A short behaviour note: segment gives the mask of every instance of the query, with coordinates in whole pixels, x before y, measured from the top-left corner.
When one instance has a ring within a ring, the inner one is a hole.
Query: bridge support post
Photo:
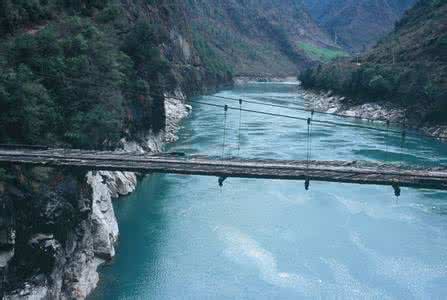
[[[222,187],[224,182],[224,181],[228,178],[224,176],[220,176],[218,179],[218,183],[220,187]]]
[[[392,188],[393,186],[395,196],[398,197],[401,195],[401,190],[399,185],[398,182],[394,182],[392,185]]]

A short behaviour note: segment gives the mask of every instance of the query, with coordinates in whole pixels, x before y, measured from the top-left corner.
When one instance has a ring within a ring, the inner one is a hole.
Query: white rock
[[[111,199],[130,193],[135,190],[137,183],[136,173],[126,172],[97,171],[88,173],[85,178],[92,189],[92,196],[93,250],[94,254],[87,249],[75,249],[73,244],[73,255],[70,266],[64,266],[75,279],[70,285],[65,287],[75,299],[85,299],[97,285],[99,278],[97,267],[115,255],[115,244],[118,240],[119,230]],[[149,132],[145,135],[143,145],[133,141],[121,140],[122,152],[133,152],[143,154],[147,151],[160,152],[166,142],[172,142],[177,140],[178,125],[181,120],[189,115],[192,109],[191,105],[187,105],[181,100],[186,98],[178,88],[171,97],[167,96],[165,101],[166,121],[166,129],[158,134]],[[28,284],[22,289],[4,297],[4,299],[24,299],[28,300],[43,299],[49,299],[50,293],[56,293],[58,298],[66,297],[61,292],[62,282],[59,278],[55,278],[56,282],[50,291],[49,286],[35,286]],[[13,254],[10,253],[1,253],[0,258],[0,263],[5,266]],[[188,45],[184,44],[185,55],[188,55],[187,50]],[[41,239],[41,235],[34,238]]]

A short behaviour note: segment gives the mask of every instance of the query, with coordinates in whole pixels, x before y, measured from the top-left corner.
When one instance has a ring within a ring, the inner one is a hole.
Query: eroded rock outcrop
[[[115,246],[118,239],[119,230],[112,204],[112,200],[135,190],[137,183],[137,174],[130,172],[120,172],[100,171],[84,173],[76,173],[72,170],[56,170],[48,168],[36,168],[32,169],[14,168],[14,176],[9,183],[2,183],[0,191],[0,205],[5,208],[0,219],[0,269],[6,280],[1,284],[5,299],[84,299],[96,286],[99,280],[96,267],[115,256]],[[191,108],[182,101],[185,97],[180,92],[173,98],[167,98],[165,104],[166,114],[166,129],[158,134],[147,133],[145,144],[123,141],[123,147],[120,151],[161,151],[165,142],[175,141],[179,122],[189,114]]]
[[[408,117],[408,114],[405,109],[386,101],[380,102],[373,102],[358,104],[343,96],[339,96],[330,91],[324,91],[300,90],[299,95],[304,99],[308,109],[313,109],[316,111],[325,112],[362,119],[367,120],[375,120],[385,122],[388,120],[393,123],[405,123],[409,127],[420,130],[427,135],[443,141],[447,141],[447,126],[439,125],[420,125],[419,121]]]
[[[90,87],[80,86],[81,96],[71,90],[70,95],[75,95],[65,126],[68,130],[54,136],[48,128],[58,128],[45,121],[45,131],[32,133],[41,144],[76,145],[87,148],[104,147],[111,148],[119,144],[117,151],[143,152],[161,152],[166,142],[175,141],[178,122],[189,113],[190,107],[184,103],[186,96],[202,93],[231,81],[231,73],[217,69],[209,61],[209,57],[197,49],[195,36],[191,30],[185,4],[181,1],[135,1],[128,1],[74,4],[69,1],[56,5],[42,1],[31,6],[21,3],[12,3],[10,9],[25,14],[32,9],[38,16],[20,24],[9,32],[13,36],[24,30],[30,34],[30,41],[46,28],[51,28],[55,35],[45,38],[49,45],[60,43],[74,35],[66,28],[83,24],[89,28],[76,36],[83,43],[88,41],[86,61],[103,61],[93,54],[106,53],[112,58],[116,52],[118,59],[104,62],[104,68],[89,68],[88,72],[79,72],[76,77],[91,83],[92,72],[100,80]],[[0,299],[5,292],[5,299],[84,299],[98,283],[97,265],[113,257],[119,232],[112,204],[112,199],[131,193],[137,185],[137,174],[125,172],[94,172],[79,174],[70,169],[60,170],[40,168],[6,170],[1,167],[0,175]],[[66,107],[65,102],[59,103],[56,99],[69,99],[47,76],[55,76],[46,68],[34,73],[36,66],[29,65],[29,71],[35,81],[39,83],[39,94],[54,100],[58,108]],[[72,55],[61,51],[54,61],[75,61]],[[98,140],[92,141],[88,134],[79,135],[78,126],[84,127],[86,133],[98,132]],[[41,63],[46,66],[54,58],[44,51]],[[85,118],[85,110],[100,113],[102,117]],[[94,43],[97,39],[86,37],[96,31],[105,39]],[[71,137],[83,136],[83,144],[73,144]],[[21,140],[21,134],[11,134],[11,141],[30,142]],[[116,132],[111,139],[101,135],[110,131]],[[69,120],[77,120],[77,126],[70,126]],[[100,119],[107,127],[95,126]],[[71,115],[82,111],[82,119]],[[124,108],[116,114],[110,112],[116,108]],[[23,136],[32,126],[24,126]],[[93,120],[86,126],[85,119]],[[47,141],[43,135],[53,137]],[[71,18],[77,22],[70,23]]]

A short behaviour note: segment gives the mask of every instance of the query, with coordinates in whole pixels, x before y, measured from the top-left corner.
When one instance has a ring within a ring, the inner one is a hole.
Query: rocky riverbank
[[[13,263],[8,273],[10,278],[4,280],[2,287],[15,287],[7,294],[3,295],[3,299],[84,299],[97,285],[99,278],[97,271],[99,265],[113,258],[115,254],[115,245],[118,240],[119,230],[113,208],[112,200],[135,191],[138,181],[137,174],[129,172],[118,172],[100,171],[76,176],[65,170],[61,172],[41,169],[30,175],[24,170],[18,171],[23,177],[30,189],[29,194],[16,190],[21,195],[5,194],[2,203],[7,203],[8,197],[30,201],[42,198],[38,205],[32,206],[30,210],[16,210],[15,219],[26,218],[30,215],[40,215],[43,219],[19,227],[21,240],[10,240],[8,249],[0,252],[0,266],[5,272],[8,268],[8,263]],[[122,140],[122,148],[116,151],[161,152],[165,144],[176,140],[179,122],[190,113],[191,107],[181,100],[186,98],[180,91],[176,91],[171,99],[168,95],[165,101],[166,123],[165,130],[156,135],[150,132],[142,135],[138,140]],[[60,178],[53,186],[39,181],[44,172],[50,178],[54,176]],[[59,225],[63,231],[64,243],[51,232],[56,232]],[[69,224],[65,224],[59,219],[63,216],[71,219]],[[21,282],[21,276],[29,277],[25,282]],[[10,235],[16,234],[7,230]],[[36,258],[31,260],[30,255]]]
[[[393,123],[401,123],[405,122],[408,126],[421,131],[427,135],[443,141],[447,141],[447,126],[437,125],[421,125],[418,120],[410,118],[405,119],[407,115],[405,109],[384,101],[382,102],[376,102],[357,104],[348,98],[347,97],[339,96],[330,91],[319,91],[299,89],[298,93],[304,100],[309,109],[313,109],[316,111],[325,112],[362,119],[380,121],[384,122],[388,120]]]

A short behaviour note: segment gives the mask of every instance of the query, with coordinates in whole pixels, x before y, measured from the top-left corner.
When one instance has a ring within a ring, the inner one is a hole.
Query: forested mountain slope
[[[232,74],[204,63],[208,58],[196,51],[184,3],[180,0],[153,1],[141,0],[73,0],[23,1],[1,0],[0,6],[0,143],[41,144],[51,146],[113,149],[129,146],[131,150],[159,151],[164,139],[168,111],[172,127],[172,118],[186,114],[184,105],[166,96],[184,97],[230,81]],[[97,266],[113,257],[118,236],[118,230],[111,199],[132,192],[138,182],[134,173],[77,171],[69,168],[31,168],[1,165],[0,170],[0,299],[84,299],[95,287],[98,281]]]
[[[386,100],[407,109],[410,118],[422,123],[447,124],[447,0],[422,0],[406,13],[403,19],[397,23],[395,30],[387,36],[372,49],[357,61],[344,60],[310,69],[300,75],[304,87],[322,89],[330,89],[343,94],[348,95],[359,101]]]
[[[401,18],[404,12],[414,4],[415,0],[303,0],[306,6],[319,25],[326,30],[330,34],[332,39],[336,39],[338,44],[352,52],[363,52],[375,44],[379,39],[392,30],[395,22]]]
[[[311,54],[307,49],[328,49],[337,55],[339,53],[330,40],[326,33],[322,31],[305,10],[300,0],[279,0],[275,1],[267,0],[230,0],[226,1],[214,0],[188,0],[189,13],[192,17],[192,23],[197,39],[198,48],[203,52],[211,51],[216,54],[214,60],[216,65],[222,62],[230,66],[236,74],[259,74],[290,75],[297,67],[302,68],[309,65],[313,61],[321,59]],[[209,48],[201,43],[208,40]]]
[[[76,147],[114,147],[121,136],[143,131],[158,131],[164,128],[164,92],[182,91],[189,94],[200,90],[205,86],[211,86],[231,80],[231,75],[224,70],[204,64],[207,53],[200,56],[194,47],[194,41],[183,1],[162,0],[158,1],[135,0],[57,1],[19,1],[5,0],[0,2],[0,106],[2,110],[0,116],[0,142],[8,143],[65,144]]]

